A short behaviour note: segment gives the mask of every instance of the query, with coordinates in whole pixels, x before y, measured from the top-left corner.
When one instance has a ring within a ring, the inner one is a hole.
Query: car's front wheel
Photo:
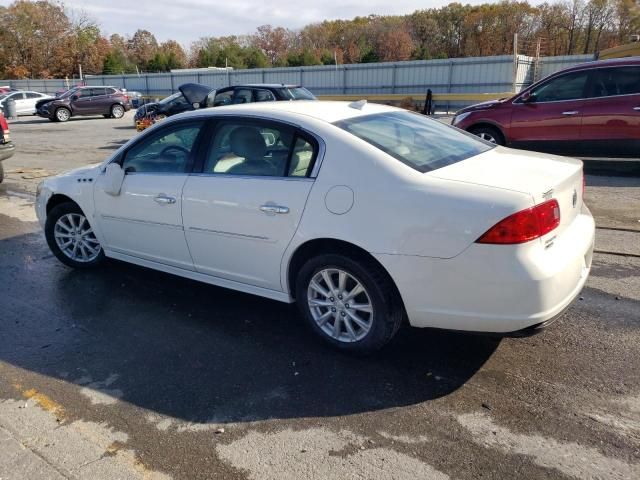
[[[480,126],[478,127],[473,127],[469,129],[469,132],[479,137],[484,140],[497,145],[505,145],[505,141],[504,137],[500,131],[496,128],[489,126]]]
[[[65,202],[54,207],[47,216],[45,227],[45,237],[52,252],[62,263],[75,268],[87,268],[95,266],[104,260],[104,253],[88,220],[78,205],[72,202]]]
[[[59,107],[55,112],[55,118],[57,121],[64,122],[68,121],[71,116],[71,114],[70,110],[64,107]]]
[[[111,108],[111,116],[116,119],[119,119],[123,117],[125,112],[124,108],[120,105],[113,105]]]
[[[4,179],[4,171],[1,161],[0,163],[0,183],[2,183]]]
[[[368,353],[378,350],[391,340],[401,325],[403,317],[403,309],[401,303],[388,275],[374,262],[364,258],[353,258],[337,254],[326,254],[312,258],[305,263],[298,274],[296,288],[296,298],[299,309],[315,333],[331,345],[345,351]]]

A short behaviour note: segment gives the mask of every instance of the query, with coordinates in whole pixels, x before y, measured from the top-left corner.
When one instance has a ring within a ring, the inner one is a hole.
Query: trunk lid
[[[532,198],[532,206],[553,199],[557,199],[560,209],[560,225],[542,239],[549,240],[563,231],[575,218],[580,212],[583,201],[583,179],[582,162],[576,159],[545,154],[536,152],[522,151],[501,147],[496,148],[452,165],[438,169],[426,174],[443,179],[487,186],[529,194]]]

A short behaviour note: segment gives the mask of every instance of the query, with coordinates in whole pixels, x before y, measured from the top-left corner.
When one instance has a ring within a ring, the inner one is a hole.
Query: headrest
[[[233,153],[246,159],[262,159],[266,153],[266,145],[263,137],[258,130],[252,127],[238,127],[230,134],[230,143]]]

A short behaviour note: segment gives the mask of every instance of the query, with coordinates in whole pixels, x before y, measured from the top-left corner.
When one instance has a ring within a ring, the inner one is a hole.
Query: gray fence
[[[176,92],[179,85],[189,82],[201,83],[216,88],[242,83],[282,83],[303,85],[317,95],[364,94],[418,94],[430,89],[435,93],[486,93],[519,91],[535,79],[571,65],[590,60],[592,56],[543,57],[536,68],[533,57],[504,55],[499,56],[435,60],[325,66],[321,66],[215,71],[200,71],[158,74],[90,76],[85,79],[86,85],[110,85],[141,93],[146,96],[161,97]],[[15,88],[52,93],[75,84],[77,80],[56,80],[0,80],[0,85],[9,85]]]

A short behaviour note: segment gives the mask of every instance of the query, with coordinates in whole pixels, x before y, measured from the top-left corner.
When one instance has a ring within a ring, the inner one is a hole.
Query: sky
[[[108,36],[114,33],[131,36],[137,29],[148,29],[160,42],[170,39],[176,40],[186,47],[201,37],[252,34],[258,26],[266,24],[294,29],[300,28],[307,24],[329,19],[349,19],[357,16],[399,14],[406,14],[421,9],[446,5],[454,0],[305,0],[294,1],[286,0],[230,0],[224,1],[186,0],[64,0],[65,7],[83,10],[99,23],[104,34]],[[473,4],[486,3],[482,0],[468,0],[459,2]],[[0,5],[8,6],[12,0],[0,0]],[[540,3],[540,0],[534,0],[529,3]],[[488,3],[498,0],[484,0]]]

